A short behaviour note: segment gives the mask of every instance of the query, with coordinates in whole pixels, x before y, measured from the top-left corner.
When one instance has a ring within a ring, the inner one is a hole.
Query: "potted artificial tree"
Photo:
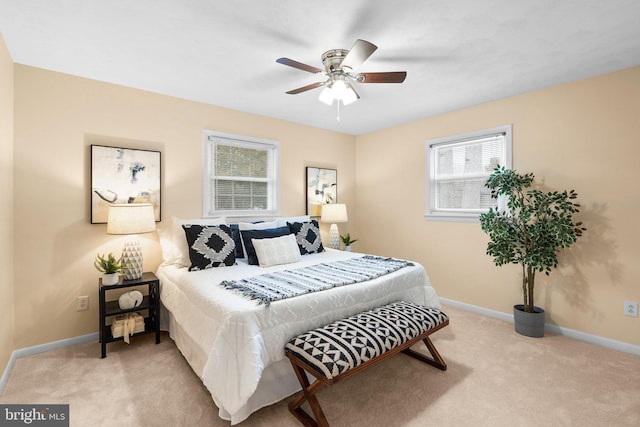
[[[98,254],[94,262],[94,267],[103,274],[102,277],[102,285],[113,285],[119,282],[119,273],[122,273],[124,267],[123,262],[123,258],[117,259],[115,257],[111,252],[106,256]]]
[[[560,249],[569,248],[586,229],[581,227],[582,222],[574,222],[573,215],[578,212],[580,205],[574,202],[578,195],[574,190],[561,192],[555,191],[547,192],[531,188],[534,178],[533,174],[520,174],[513,170],[497,166],[484,185],[490,189],[492,198],[507,196],[507,209],[503,211],[498,209],[490,208],[488,212],[480,215],[481,228],[491,237],[485,252],[493,257],[495,265],[499,266],[510,263],[522,265],[522,274],[523,304],[514,305],[514,320],[516,333],[532,337],[544,337],[544,310],[534,305],[534,285],[536,272],[544,272],[548,275],[558,264],[557,256]]]

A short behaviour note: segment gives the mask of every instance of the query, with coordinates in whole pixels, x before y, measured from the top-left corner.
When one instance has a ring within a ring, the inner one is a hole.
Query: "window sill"
[[[430,213],[432,214],[425,214],[424,216],[426,220],[431,221],[449,222],[470,223],[475,223],[479,224],[479,214],[462,214],[440,213],[436,214]]]

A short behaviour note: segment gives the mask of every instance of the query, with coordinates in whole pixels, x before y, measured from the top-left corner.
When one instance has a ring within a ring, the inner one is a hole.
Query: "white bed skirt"
[[[262,408],[274,404],[302,389],[292,369],[288,359],[283,359],[272,364],[265,369],[255,392],[244,406],[233,416],[223,409],[219,409],[219,417],[225,420],[231,421],[232,425],[237,424],[245,420],[254,412]],[[168,331],[170,336],[195,373],[203,380],[203,369],[207,359],[207,355],[176,321],[169,310],[162,306],[161,319],[161,326],[162,330]]]

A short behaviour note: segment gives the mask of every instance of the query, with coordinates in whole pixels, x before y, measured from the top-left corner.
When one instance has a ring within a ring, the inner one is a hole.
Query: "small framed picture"
[[[319,217],[321,214],[321,205],[328,204],[337,203],[337,170],[313,167],[306,167],[306,191],[307,197],[306,210],[306,214],[313,217]]]
[[[161,153],[157,151],[143,150],[95,145],[91,145],[91,224],[107,223],[109,205],[114,204],[137,203],[149,203],[153,205],[156,221],[161,221]]]

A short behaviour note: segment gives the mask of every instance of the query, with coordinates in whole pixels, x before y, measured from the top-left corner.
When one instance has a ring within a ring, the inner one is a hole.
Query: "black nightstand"
[[[125,280],[121,277],[117,285],[103,285],[100,277],[99,282],[99,334],[101,346],[101,357],[106,358],[106,344],[115,341],[123,340],[123,337],[114,338],[111,331],[111,326],[106,324],[107,317],[128,313],[148,310],[148,316],[144,318],[145,328],[143,332],[137,333],[131,336],[136,336],[151,333],[156,333],[156,344],[160,343],[159,280],[153,272],[144,272],[141,279]],[[143,301],[140,306],[127,310],[120,309],[118,300],[107,300],[107,293],[113,290],[148,285],[148,295],[145,295]]]

